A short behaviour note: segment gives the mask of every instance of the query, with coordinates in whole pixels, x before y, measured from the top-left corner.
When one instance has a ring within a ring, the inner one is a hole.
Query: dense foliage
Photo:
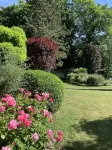
[[[29,59],[31,66],[31,67],[45,70],[49,70],[50,71],[56,68],[56,56],[58,52],[59,47],[58,46],[55,42],[48,38],[31,38],[27,40],[27,55]]]
[[[71,72],[67,74],[67,81],[71,84],[79,85],[84,84],[86,84],[88,77],[88,73],[86,68],[75,68],[77,69],[73,69],[70,71]]]
[[[76,85],[82,85],[97,86],[101,86],[105,85],[106,86],[111,84],[111,82],[107,80],[105,80],[103,76],[98,74],[88,74],[87,69],[85,68],[75,68],[77,69],[72,69],[70,73],[67,74],[67,79],[68,83]]]
[[[98,47],[99,46],[96,46],[92,44],[88,44],[86,48],[84,49],[83,54],[83,64],[87,69],[88,67],[88,72],[91,73],[96,73],[100,72],[101,66],[101,56],[100,51]]]
[[[63,133],[60,131],[57,132],[52,130],[51,129],[53,122],[53,118],[52,113],[49,112],[46,108],[46,106],[48,102],[52,103],[50,96],[49,98],[49,93],[37,94],[35,95],[35,99],[31,99],[31,97],[32,93],[30,91],[26,91],[22,88],[19,90],[23,93],[16,95],[16,101],[15,98],[8,94],[7,94],[2,98],[0,100],[0,149],[3,150],[20,150],[18,149],[24,150],[28,150],[26,149],[32,150],[36,150],[36,149],[40,150],[53,148],[56,149],[55,144],[57,147],[62,140],[63,138]]]
[[[25,44],[26,40],[26,36],[24,32],[21,28],[17,27],[8,28],[3,26],[0,26],[0,45],[1,53],[2,57],[0,55],[1,59],[3,57],[4,61],[8,54],[9,55],[17,55],[17,56],[21,62],[24,62],[26,59],[26,46]]]
[[[69,35],[71,43],[70,41],[69,43],[70,49],[68,55],[68,59],[66,60],[65,67],[67,68],[73,67],[78,68],[83,66],[84,67],[88,67],[88,71],[92,72],[96,72],[94,69],[90,70],[90,66],[87,66],[87,65],[86,61],[84,64],[84,60],[86,60],[87,56],[86,54],[84,58],[84,52],[88,45],[92,45],[91,49],[95,48],[97,53],[97,54],[94,59],[95,61],[95,59],[100,62],[100,58],[101,56],[102,60],[101,65],[96,64],[99,71],[99,65],[101,70],[105,70],[105,75],[110,75],[112,71],[111,70],[111,63],[112,65],[111,59],[112,47],[111,43],[112,35],[112,8],[108,8],[108,6],[107,5],[101,6],[103,5],[96,5],[94,1],[92,0],[72,0],[70,4],[69,2],[69,17],[65,22],[69,23],[67,28],[69,28],[71,32],[70,37]],[[99,57],[99,60],[97,60],[97,58],[100,53],[103,54]],[[92,57],[91,59],[90,57],[90,65],[91,63]],[[96,68],[96,66],[93,65],[93,68]]]
[[[67,32],[66,27],[62,21],[62,17],[66,15],[64,15],[64,12],[62,16],[61,11],[65,9],[65,8],[64,4],[59,1],[47,0],[42,0],[44,1],[38,0],[29,0],[25,2],[24,1],[20,1],[18,5],[12,5],[5,8],[3,6],[0,11],[0,24],[1,24],[8,27],[17,26],[23,28],[28,38],[36,36],[37,37],[47,37],[51,38],[57,42],[59,46],[60,53],[58,53],[57,61],[57,65],[60,66],[64,65],[63,64],[63,59],[67,58],[67,53],[66,55],[68,48],[67,43],[64,41],[63,40]]]
[[[92,86],[103,86],[105,82],[105,80],[103,76],[102,75],[92,74],[91,76],[90,74],[87,80],[87,85]]]
[[[49,105],[48,104],[48,109],[53,112],[57,111],[61,104],[63,100],[64,96],[64,89],[62,81],[57,77],[54,75],[50,73],[44,71],[36,70],[27,70],[25,74],[23,80],[23,87],[28,90],[29,90],[34,93],[37,92],[41,92],[39,93],[46,92],[50,93],[50,94],[53,99],[53,103]]]
[[[14,93],[18,91],[21,86],[22,78],[22,77],[24,73],[24,69],[19,66],[18,66],[15,64],[7,63],[8,64],[4,64],[0,66],[0,95],[6,94],[9,93]],[[14,63],[14,61],[12,62]]]

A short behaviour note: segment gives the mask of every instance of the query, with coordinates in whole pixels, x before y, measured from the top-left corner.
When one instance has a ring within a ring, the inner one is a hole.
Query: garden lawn
[[[59,110],[55,115],[55,125],[56,129],[60,129],[64,132],[63,149],[66,150],[112,150],[112,88],[111,86],[107,87],[91,87],[77,86],[66,84],[65,85],[65,98],[60,109]]]

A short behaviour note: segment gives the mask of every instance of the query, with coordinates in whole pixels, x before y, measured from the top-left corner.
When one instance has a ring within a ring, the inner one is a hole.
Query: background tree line
[[[20,0],[18,5],[9,6],[5,8],[1,6],[0,13],[0,24],[8,27],[17,26],[22,27],[26,33],[27,38],[32,37],[47,37],[53,39],[59,46],[59,52],[57,58],[57,66],[62,67],[67,69],[72,67],[74,68],[83,67],[87,68],[89,73],[100,73],[104,74],[107,78],[112,77],[112,19],[112,8],[110,8],[106,5],[102,6],[100,5],[96,5],[93,0],[71,0],[73,1],[65,0],[26,0],[26,2]]]

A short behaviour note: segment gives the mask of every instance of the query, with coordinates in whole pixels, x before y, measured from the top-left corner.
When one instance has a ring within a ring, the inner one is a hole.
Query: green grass
[[[67,84],[65,84],[65,99],[62,104],[61,108],[59,110],[55,115],[55,125],[56,129],[61,129],[64,133],[64,141],[63,139],[64,150],[112,150],[112,88],[111,86],[107,87],[93,87],[75,86]]]

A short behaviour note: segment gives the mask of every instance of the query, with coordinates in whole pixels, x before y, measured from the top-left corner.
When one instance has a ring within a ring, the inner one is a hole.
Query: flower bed
[[[16,101],[15,98],[8,94],[6,94],[2,99],[1,97],[0,108],[0,149],[3,150],[36,150],[36,149],[40,150],[56,148],[57,150],[60,145],[63,138],[63,133],[60,131],[56,131],[52,130],[53,122],[54,122],[53,118],[52,113],[47,110],[47,104],[48,102],[53,103],[53,100],[49,93],[44,93],[40,94],[38,93],[34,95],[34,99],[31,99],[32,95],[30,91],[26,91],[25,92],[23,88],[20,89],[21,93],[16,96]]]

